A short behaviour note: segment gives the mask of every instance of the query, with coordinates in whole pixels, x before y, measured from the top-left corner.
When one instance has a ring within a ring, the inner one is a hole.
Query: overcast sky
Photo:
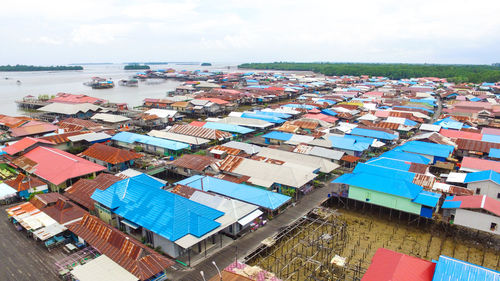
[[[304,0],[300,1],[288,0],[190,0],[184,1],[136,0],[132,1],[94,0],[77,1],[63,0],[13,0],[2,2],[0,10],[0,64],[64,64],[78,62],[174,61],[244,62],[301,61],[449,63],[469,63],[488,64],[500,61],[500,0],[351,0]]]

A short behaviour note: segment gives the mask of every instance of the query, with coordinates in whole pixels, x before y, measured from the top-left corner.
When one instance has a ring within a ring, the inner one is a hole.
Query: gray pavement
[[[35,241],[31,238],[26,237],[25,232],[15,230],[14,226],[8,221],[4,206],[2,205],[0,217],[0,281],[50,281],[59,280],[55,270],[54,264],[62,255],[57,249],[50,252],[42,245],[40,241]]]
[[[180,280],[184,281],[191,280],[202,281],[200,271],[204,271],[206,280],[216,275],[217,271],[211,261],[215,261],[219,268],[222,269],[226,267],[237,259],[240,260],[249,254],[260,245],[261,241],[277,233],[279,229],[288,225],[305,215],[312,209],[327,199],[327,195],[332,191],[327,186],[316,190],[301,199],[299,203],[291,207],[274,219],[270,221],[263,227],[254,232],[250,233],[235,241],[230,245],[223,248],[198,264],[193,266],[191,270],[178,271],[170,270],[167,275],[170,280]]]

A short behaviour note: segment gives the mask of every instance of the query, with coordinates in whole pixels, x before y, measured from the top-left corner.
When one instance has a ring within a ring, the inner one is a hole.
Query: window
[[[497,229],[497,223],[491,223],[490,230],[492,231],[496,231]]]
[[[497,199],[500,199],[500,193],[497,193]]]
[[[475,193],[478,194],[482,193],[481,192],[481,189],[479,188],[477,188]]]

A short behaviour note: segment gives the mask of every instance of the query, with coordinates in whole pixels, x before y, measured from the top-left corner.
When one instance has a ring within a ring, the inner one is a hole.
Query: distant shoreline
[[[20,72],[41,71],[60,71],[77,70],[81,70],[85,69],[81,66],[44,66],[24,65],[4,65],[0,66],[0,72]]]

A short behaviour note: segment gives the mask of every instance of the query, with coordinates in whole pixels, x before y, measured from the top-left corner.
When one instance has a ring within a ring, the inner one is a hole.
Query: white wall
[[[460,225],[466,227],[483,231],[495,234],[500,235],[500,217],[485,213],[481,213],[469,210],[463,209],[456,209],[454,224]],[[490,231],[491,223],[496,223],[497,227],[496,231]]]
[[[499,200],[498,197],[499,192],[500,194],[500,185],[488,180],[485,181],[475,182],[467,184],[467,188],[471,190],[476,194],[476,189],[480,187],[480,195],[486,195],[494,199]]]

